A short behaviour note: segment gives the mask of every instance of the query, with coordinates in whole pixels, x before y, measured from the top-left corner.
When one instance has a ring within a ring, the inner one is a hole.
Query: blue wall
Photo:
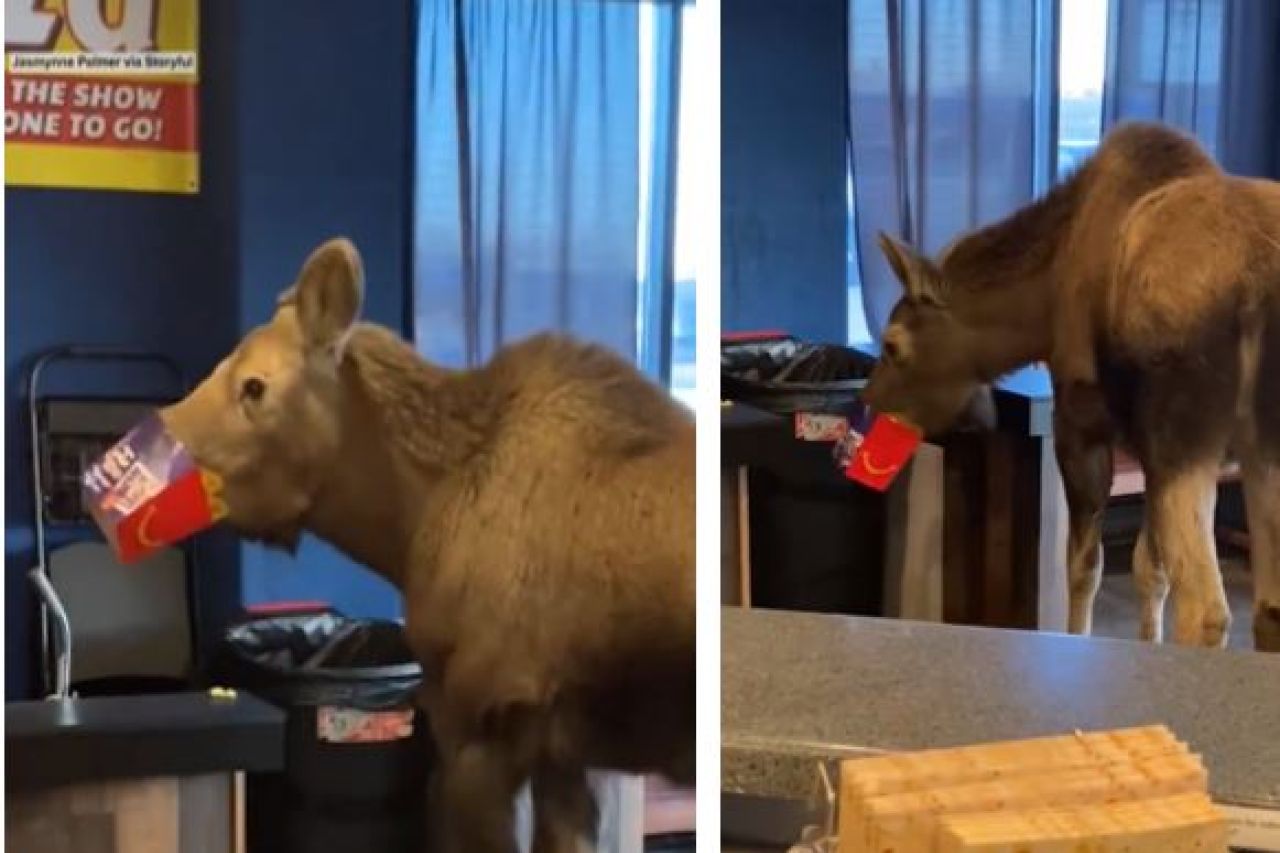
[[[412,14],[409,0],[359,5],[335,1],[244,2],[235,43],[239,60],[238,101],[238,278],[241,283],[239,327],[247,329],[268,319],[279,291],[292,282],[303,258],[322,239],[341,233],[353,238],[364,256],[367,280],[366,317],[402,329],[407,319],[411,194]],[[243,595],[247,602],[293,598],[330,597],[348,613],[359,615],[396,615],[396,597],[380,579],[347,563],[322,544],[309,539],[295,558],[255,546],[244,546],[242,564]]]
[[[845,90],[846,64],[846,0],[734,0],[724,3],[721,15],[721,154],[722,328],[727,331],[783,329],[809,340],[844,343],[846,333]]]
[[[359,9],[337,0],[222,1],[202,4],[202,193],[193,197],[12,189],[8,194],[6,318],[6,698],[21,698],[30,688],[32,607],[24,571],[33,563],[30,488],[21,379],[33,353],[63,343],[110,343],[158,350],[175,357],[194,378],[207,372],[245,330],[268,319],[274,301],[313,245],[336,232],[353,236],[366,258],[369,318],[402,329],[407,321],[411,185],[409,114],[412,101],[411,2],[369,4]],[[391,588],[318,543],[307,543],[296,561],[212,535],[201,543],[206,628],[214,635],[238,604],[286,598],[325,598],[350,614],[394,615],[399,607]],[[104,376],[76,373],[51,386],[57,391],[101,392]]]

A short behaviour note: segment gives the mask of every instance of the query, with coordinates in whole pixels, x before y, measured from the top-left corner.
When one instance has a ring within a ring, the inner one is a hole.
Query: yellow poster
[[[194,193],[199,189],[198,117],[198,0],[6,0],[5,157],[6,185],[19,186]]]

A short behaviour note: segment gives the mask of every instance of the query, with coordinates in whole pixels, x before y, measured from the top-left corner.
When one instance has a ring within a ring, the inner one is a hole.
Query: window
[[[1057,176],[1059,180],[1069,174],[1093,153],[1100,140],[1103,81],[1105,73],[1109,0],[1070,0],[1060,3],[1060,31],[1057,148]],[[847,171],[847,342],[852,346],[867,345],[872,339],[864,308],[860,260],[879,262],[874,259],[860,259],[857,242],[856,206],[854,202],[853,165],[850,161]],[[887,54],[888,27],[883,3],[870,2],[858,6],[858,26],[851,34],[851,50],[857,61],[852,67],[854,73],[866,73],[873,81],[883,75]],[[955,48],[948,50],[937,50],[935,54],[959,57],[964,55],[964,49]],[[986,55],[998,55],[1000,51],[994,42],[981,46]],[[996,39],[1000,31],[992,29],[985,38]],[[946,31],[930,35],[937,39],[948,37]],[[940,77],[944,72],[934,69]]]
[[[414,307],[419,349],[432,360],[451,365],[479,364],[507,343],[550,328],[599,342],[633,358],[654,375],[661,374],[682,397],[693,391],[693,280],[686,180],[676,167],[677,152],[692,136],[688,128],[676,139],[679,23],[694,26],[693,7],[669,0],[628,3],[599,0],[554,14],[541,13],[523,0],[464,5],[440,0],[424,4],[419,19],[414,247]],[[658,263],[675,270],[676,286],[668,276],[659,293],[648,270]],[[661,243],[651,240],[650,216],[661,226]],[[651,184],[661,184],[661,198],[651,195]]]
[[[693,206],[694,189],[689,169],[680,167],[692,159],[694,114],[706,112],[697,109],[693,98],[694,88],[684,84],[690,70],[696,67],[690,46],[698,42],[694,30],[697,25],[696,4],[684,6],[680,64],[681,76],[678,128],[674,268],[674,294],[671,389],[674,394],[692,406],[695,381],[696,248],[700,238],[706,239]]]
[[[694,116],[699,112],[693,102],[694,89],[686,84],[688,71],[695,67],[689,47],[696,40],[697,6],[688,2],[681,9],[679,104],[677,120],[673,267],[674,287],[671,324],[663,333],[670,336],[671,368],[668,385],[674,396],[692,406],[695,382],[696,245],[702,236],[701,224],[693,214],[693,188],[689,169],[685,167],[692,156]],[[655,101],[655,75],[653,66],[657,50],[655,42],[655,4],[642,4],[639,30],[640,46],[640,149],[642,156],[640,167],[640,208],[638,250],[638,270],[641,287],[647,278],[647,252],[649,245],[650,174]],[[658,318],[646,316],[650,303],[642,294],[638,304],[637,326],[642,331]]]
[[[846,338],[848,344],[856,347],[872,345],[873,339],[865,313],[857,234],[857,221],[854,194],[852,152],[846,151],[846,194],[847,216],[846,248],[847,314]],[[888,21],[885,3],[865,3],[858,7],[858,25],[850,29],[851,70],[856,56],[858,73],[866,72],[872,80],[887,79],[886,67],[889,57],[887,49]]]
[[[853,203],[853,183],[852,168],[847,168],[846,173],[847,230],[846,239],[847,302],[847,344],[856,347],[865,347],[872,344],[873,338],[869,328],[862,298],[862,289],[857,240],[856,208]]]
[[[1057,177],[1061,179],[1072,172],[1094,152],[1100,139],[1102,95],[1105,70],[1108,15],[1108,0],[1073,0],[1061,4],[1059,66],[1059,115],[1057,133]]]

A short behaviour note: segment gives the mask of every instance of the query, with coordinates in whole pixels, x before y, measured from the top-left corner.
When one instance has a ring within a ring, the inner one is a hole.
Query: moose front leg
[[[426,846],[425,853],[519,853],[515,827],[515,797],[530,774],[532,763],[527,741],[510,738],[510,729],[479,726],[472,715],[460,712],[437,685],[425,681],[418,697],[430,720],[438,758],[428,794]]]
[[[1163,613],[1169,590],[1169,580],[1161,561],[1151,529],[1152,522],[1149,512],[1138,535],[1133,554],[1133,567],[1134,579],[1139,595],[1139,639],[1159,643],[1163,637]]]
[[[534,771],[531,786],[534,814],[534,829],[532,853],[575,853],[583,849],[595,849],[599,822],[599,810],[584,769],[543,762]]]
[[[1157,552],[1169,576],[1173,600],[1173,639],[1179,644],[1218,647],[1226,644],[1231,616],[1217,560],[1213,529],[1217,491],[1218,463],[1214,460],[1189,467],[1175,473],[1151,472],[1148,476],[1148,509]]]
[[[1103,553],[1100,530],[1101,518],[1109,498],[1113,471],[1112,451],[1105,410],[1099,389],[1091,386],[1067,385],[1055,389],[1055,450],[1062,478],[1068,510],[1068,545],[1067,562],[1069,593],[1069,632],[1088,635],[1091,631],[1093,606],[1103,570]]]
[[[476,739],[464,743],[447,756],[442,755],[434,786],[434,836],[437,844],[429,849],[435,853],[519,853],[515,830],[515,796],[527,777],[527,768],[521,768],[502,742],[486,739]]]

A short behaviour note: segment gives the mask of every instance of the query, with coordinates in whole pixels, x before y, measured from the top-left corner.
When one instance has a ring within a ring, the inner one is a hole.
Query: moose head
[[[874,410],[902,418],[931,436],[959,427],[992,427],[996,418],[990,387],[983,379],[976,359],[968,356],[975,351],[974,331],[959,318],[949,301],[949,289],[940,267],[928,258],[882,233],[879,244],[905,292],[893,309],[882,337],[881,355],[868,382],[863,398]]]
[[[307,258],[294,285],[281,295],[273,319],[250,333],[188,397],[160,412],[167,429],[186,446],[198,465],[222,478],[229,523],[247,536],[292,549],[296,544],[325,473],[337,464],[344,436],[344,388],[341,375],[345,346],[361,308],[363,289],[362,261],[352,242],[339,238],[324,243]]]

